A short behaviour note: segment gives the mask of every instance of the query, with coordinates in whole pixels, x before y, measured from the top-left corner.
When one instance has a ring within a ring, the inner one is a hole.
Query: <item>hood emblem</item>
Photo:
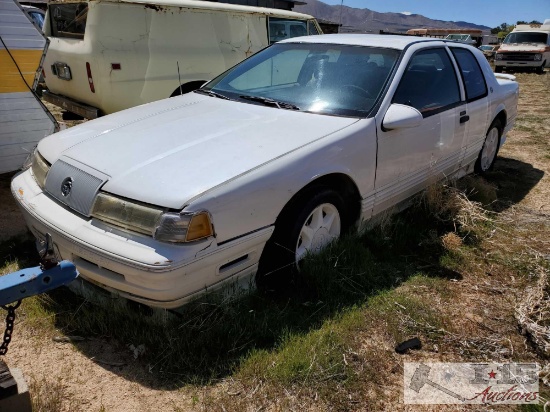
[[[73,179],[71,177],[67,177],[69,178],[64,179],[61,185],[61,194],[65,197],[69,196],[72,190],[73,183]]]

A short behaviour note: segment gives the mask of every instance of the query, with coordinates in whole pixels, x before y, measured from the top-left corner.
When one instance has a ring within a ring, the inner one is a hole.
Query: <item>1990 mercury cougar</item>
[[[471,46],[429,38],[368,35],[325,35],[289,39],[259,52],[192,93],[122,111],[49,136],[38,143],[30,168],[14,177],[11,187],[31,231],[40,238],[49,232],[61,257],[73,261],[83,278],[123,297],[155,307],[177,308],[199,294],[241,277],[277,275],[276,268],[295,265],[308,253],[315,253],[359,221],[366,221],[391,208],[395,208],[436,180],[489,170],[517,115],[518,86],[512,75],[495,76],[482,53]]]

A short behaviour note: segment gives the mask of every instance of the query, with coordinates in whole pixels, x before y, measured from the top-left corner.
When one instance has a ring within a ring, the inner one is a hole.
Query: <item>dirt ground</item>
[[[226,388],[232,378],[206,387],[184,386],[177,389],[168,389],[159,384],[149,369],[153,366],[141,362],[136,349],[142,342],[114,342],[98,337],[87,337],[78,345],[54,341],[55,336],[65,336],[62,332],[53,330],[48,334],[38,333],[34,327],[23,320],[16,324],[13,341],[5,359],[10,366],[20,368],[31,383],[31,389],[41,393],[42,411],[115,411],[119,412],[142,411],[180,411],[209,409],[197,401],[205,394],[213,396]],[[501,179],[500,185],[517,185],[517,205],[542,212],[550,212],[550,151],[540,153],[540,148],[529,144],[530,137],[528,127],[519,126],[509,133],[507,143],[500,152],[496,167],[496,172],[516,177],[512,179]],[[531,74],[520,74],[518,78],[522,87],[519,119],[540,116],[550,118],[548,94],[532,93],[531,89],[543,87],[550,92],[550,72],[542,76]],[[26,232],[23,220],[11,196],[9,185],[10,175],[0,176],[0,241]],[[484,305],[469,288],[474,286],[466,281],[462,297],[472,313]],[[545,128],[550,137],[549,122],[541,122],[539,126]],[[58,120],[60,115],[59,111],[51,107]],[[44,317],[43,322],[51,321]]]

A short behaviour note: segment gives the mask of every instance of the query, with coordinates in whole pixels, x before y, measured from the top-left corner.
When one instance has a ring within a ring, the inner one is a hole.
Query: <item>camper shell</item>
[[[507,35],[495,56],[495,71],[499,73],[506,69],[529,69],[537,71],[539,73],[543,73],[545,67],[550,67],[550,22],[545,21],[545,24],[533,24],[517,25],[512,32]]]
[[[49,4],[44,30],[51,42],[45,61],[45,81],[49,91],[43,94],[46,100],[86,118],[93,118],[142,104],[192,91],[234,65],[274,42],[288,38],[321,33],[320,27],[312,16],[282,10],[194,0],[100,0],[79,2],[53,2]]]

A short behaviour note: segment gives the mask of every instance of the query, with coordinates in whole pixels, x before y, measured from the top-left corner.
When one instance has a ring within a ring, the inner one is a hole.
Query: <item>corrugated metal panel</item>
[[[18,5],[12,0],[0,0],[0,36],[8,49],[12,50],[29,49],[43,49],[46,44],[46,40],[42,34],[27,17]],[[4,47],[0,41],[0,49]]]
[[[0,94],[0,173],[4,173],[16,170],[20,168],[39,140],[48,135],[53,133],[55,129],[55,125],[52,119],[44,110],[41,104],[31,92],[22,92],[20,93]]]

